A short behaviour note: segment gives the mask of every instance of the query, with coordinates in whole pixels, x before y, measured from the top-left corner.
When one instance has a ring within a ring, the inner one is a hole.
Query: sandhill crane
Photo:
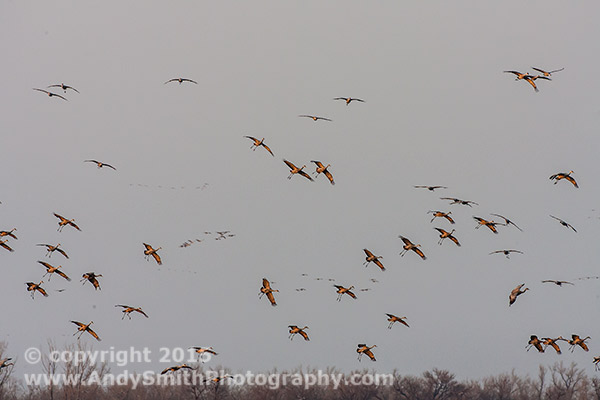
[[[505,73],[511,73],[517,76],[516,77],[515,81],[516,80],[526,79],[527,77],[531,76],[528,72],[526,73],[522,73],[518,71],[512,70],[508,70],[506,71],[502,71]]]
[[[234,237],[235,235],[236,234],[231,234],[230,231],[218,231],[215,233],[219,235],[219,237],[215,238],[215,240],[219,240],[226,239],[229,237]]]
[[[213,378],[209,378],[205,379],[203,383],[213,383],[216,385],[223,380],[227,379],[228,378],[234,378],[230,375],[223,375],[225,376],[220,376]]]
[[[14,363],[12,362],[8,362],[13,359],[10,357],[8,357],[0,360],[0,370],[9,366],[14,366]]]
[[[98,275],[93,272],[87,272],[89,273],[84,273],[81,280],[80,280],[84,285],[86,280],[88,281],[94,286],[95,290],[101,289],[98,281],[97,278],[102,276],[103,275],[99,274]]]
[[[59,84],[56,84],[48,86],[46,87],[49,88],[56,87],[61,88],[66,94],[68,88],[78,93],[80,93],[78,90],[73,87],[66,85],[63,83]]]
[[[9,251],[11,252],[15,251],[7,244],[7,239],[3,240],[0,240],[0,246]]]
[[[338,295],[337,300],[337,301],[341,301],[343,294],[346,294],[355,299],[357,298],[355,294],[350,290],[354,288],[354,286],[350,286],[349,288],[346,288],[340,285],[333,285],[337,290]]]
[[[509,259],[510,257],[510,253],[516,253],[523,254],[523,252],[518,250],[510,249],[504,249],[502,250],[497,250],[490,253],[489,254],[489,255],[502,253],[503,254]]]
[[[460,247],[461,246],[458,240],[455,236],[451,235],[455,232],[454,228],[451,232],[444,231],[446,230],[439,228],[433,228],[436,230],[441,233],[440,234],[440,239],[438,242],[439,245],[441,245],[444,239],[448,238],[453,241],[456,245]]]
[[[532,76],[531,75],[524,78],[524,80],[530,84],[533,88],[535,92],[539,92],[539,90],[536,85],[535,82],[536,79],[552,80],[550,78],[538,75]]]
[[[323,120],[326,121],[332,121],[331,119],[323,117],[311,115],[299,115],[299,117],[305,117],[313,119],[313,121]]]
[[[101,341],[101,340],[96,332],[91,329],[90,326],[93,322],[93,321],[87,324],[83,324],[83,323],[76,321],[72,320],[70,321],[78,326],[78,330],[73,335],[73,336],[79,333],[79,335],[77,338],[78,340],[81,336],[81,335],[87,331],[89,334],[99,341]]]
[[[557,354],[561,354],[561,350],[557,343],[556,342],[560,340],[563,340],[568,342],[568,340],[563,338],[562,336],[558,336],[560,337],[554,339],[550,338],[542,338],[543,342],[541,343],[546,346],[550,346],[555,350]]]
[[[199,84],[195,81],[190,79],[184,78],[174,78],[169,80],[164,83],[165,84],[172,82],[177,82],[180,84],[183,82],[188,82],[196,84]]]
[[[84,162],[91,162],[96,164],[98,169],[105,167],[110,168],[114,170],[116,170],[117,169],[113,166],[109,164],[99,161],[92,159],[88,159],[90,160],[84,160]]]
[[[260,289],[259,298],[262,298],[263,295],[266,295],[272,306],[276,306],[277,304],[274,298],[273,292],[279,292],[279,290],[272,289],[269,281],[265,278],[263,278],[262,282],[262,286]]]
[[[511,225],[515,226],[518,230],[522,231],[523,230],[519,227],[513,222],[507,218],[503,216],[498,214],[490,213],[490,215],[496,216],[500,218],[504,219],[505,223],[503,224],[504,226]]]
[[[59,218],[60,221],[58,222],[59,226],[60,227],[56,230],[60,232],[61,232],[64,227],[64,226],[69,225],[80,231],[82,230],[74,223],[75,219],[67,219],[64,217],[56,213],[52,213],[55,217]]]
[[[545,71],[541,69],[533,67],[531,67],[532,69],[537,71],[543,74],[543,76],[548,77],[552,75],[552,73],[559,72],[565,69],[564,68],[564,67],[560,69],[549,71]]]
[[[289,331],[290,335],[289,336],[290,340],[293,340],[293,338],[296,334],[300,334],[304,339],[306,341],[310,341],[310,339],[307,334],[307,333],[303,331],[310,328],[307,326],[302,327],[304,328],[299,328],[298,326],[294,325],[289,325],[290,330]]]
[[[41,261],[37,261],[46,268],[46,272],[43,276],[49,275],[49,281],[51,278],[52,274],[56,273],[58,275],[62,277],[68,281],[71,281],[71,278],[70,278],[63,272],[59,270],[62,266],[55,267],[51,265],[48,263]]]
[[[133,307],[126,305],[115,305],[115,307],[119,307],[123,308],[122,313],[123,311],[122,321],[126,315],[130,320],[132,319],[130,314],[133,312],[137,312],[143,315],[147,318],[149,318],[147,314],[143,311],[141,307]]]
[[[526,288],[522,290],[520,289],[525,285],[524,283],[519,285],[514,289],[512,290],[509,296],[509,306],[511,306],[516,300],[518,296],[526,292],[530,288]]]
[[[600,370],[599,363],[600,365],[600,355],[599,357],[595,357],[593,358],[593,362],[595,365],[595,369],[596,371]]]
[[[347,105],[348,105],[353,101],[362,102],[366,102],[363,100],[358,98],[346,97],[337,97],[332,100],[344,100],[346,104]]]
[[[163,375],[169,372],[173,372],[173,373],[181,369],[193,369],[193,368],[184,363],[184,364],[174,366],[164,369],[161,373],[161,375]]]
[[[465,200],[464,200],[456,198],[447,197],[443,197],[439,199],[445,200],[449,200],[452,202],[449,204],[456,204],[465,205],[471,207],[472,207],[472,204],[478,205],[479,204],[473,201]]]
[[[0,231],[0,237],[8,236],[16,240],[18,240],[18,238],[12,233],[14,232],[18,229],[14,228],[9,231]]]
[[[488,221],[480,217],[473,216],[474,219],[478,221],[478,226],[477,224],[476,229],[480,228],[481,226],[485,226],[489,228],[493,233],[497,234],[499,234],[495,226],[499,223],[492,221]]]
[[[359,354],[358,359],[360,361],[363,354],[367,355],[372,361],[376,361],[376,360],[371,350],[372,348],[377,347],[376,345],[370,346],[370,347],[365,344],[358,344],[357,353]]]
[[[293,163],[287,160],[283,159],[283,161],[290,169],[290,174],[287,179],[291,179],[294,174],[298,174],[310,180],[310,182],[314,180],[305,172],[301,170],[307,166],[305,165],[304,165],[300,168],[296,167]]]
[[[532,346],[536,348],[539,352],[543,353],[545,351],[543,347],[541,342],[536,335],[532,335],[531,334],[530,339],[528,342],[527,351],[529,351],[529,350]]]
[[[46,291],[41,287],[42,282],[44,281],[39,281],[41,282],[37,284],[33,282],[26,282],[27,287],[27,291],[32,291],[31,296],[33,300],[35,292],[36,291],[37,291],[41,293],[44,297],[48,297],[48,295]]]
[[[455,222],[452,217],[450,217],[451,212],[447,212],[447,213],[437,210],[433,211],[429,211],[427,212],[433,214],[433,217],[430,222],[431,223],[436,219],[434,218],[442,217],[447,219],[451,224],[455,224]]]
[[[386,314],[388,317],[388,321],[390,322],[388,326],[388,330],[389,328],[390,330],[395,322],[399,322],[408,327],[410,326],[404,320],[407,318],[405,317],[398,317],[392,314],[390,314],[386,313]]]
[[[543,280],[540,282],[545,283],[553,283],[557,285],[558,286],[562,286],[563,284],[567,284],[574,285],[572,282],[556,280]]]
[[[575,172],[571,170],[567,173],[561,172],[554,174],[549,177],[550,180],[554,180],[554,184],[557,184],[561,179],[565,179],[570,182],[578,189],[578,185],[574,178],[570,175]]]
[[[260,146],[264,147],[273,157],[274,155],[270,148],[265,144],[264,143],[264,139],[263,137],[260,141],[256,138],[251,136],[243,136],[246,138],[252,139],[254,143],[251,147],[254,151]]]
[[[335,185],[334,179],[332,175],[328,170],[329,164],[325,167],[320,161],[314,160],[310,161],[316,164],[316,171],[314,172],[318,178],[318,174],[322,173],[326,176],[329,181],[330,181],[331,185]]]
[[[400,235],[399,237],[404,243],[403,249],[399,255],[404,256],[407,252],[411,250],[413,251],[417,254],[424,260],[426,260],[426,256],[424,254],[418,247],[420,247],[420,244],[416,245],[412,243],[409,239]]]
[[[578,345],[584,350],[587,352],[589,349],[585,342],[587,340],[592,338],[589,336],[585,337],[587,338],[582,339],[577,335],[576,334],[572,334],[572,340],[567,340],[571,347],[570,348],[571,352],[573,352],[575,347]]]
[[[57,97],[62,99],[66,101],[68,101],[66,98],[58,94],[53,93],[42,89],[34,88],[32,89],[38,91],[45,93],[50,97],[56,96]]]
[[[66,258],[68,259],[69,258],[67,254],[63,250],[59,248],[60,244],[59,242],[57,245],[41,244],[37,244],[37,246],[44,246],[48,249],[47,250],[46,256],[51,257],[51,256],[54,251],[58,251],[61,254]]]
[[[379,259],[384,257],[380,256],[375,256],[372,252],[365,248],[365,249],[362,250],[365,252],[366,256],[366,260],[363,264],[363,265],[367,265],[371,262],[375,263],[382,271],[385,271],[385,267],[383,265],[379,260]]]
[[[563,220],[552,215],[550,215],[550,217],[557,220],[562,225],[568,228],[570,228],[575,232],[577,232],[575,228],[570,224]]]
[[[436,189],[447,189],[447,187],[443,186],[436,185],[436,186],[419,185],[415,185],[414,188],[422,188],[426,189],[430,191],[434,191]]]
[[[196,347],[189,347],[190,349],[194,349],[198,356],[201,361],[204,362],[204,354],[218,355],[218,353],[214,351],[212,347],[207,347],[207,348],[195,346]],[[208,359],[212,356],[207,356]]]
[[[158,265],[162,265],[162,261],[160,256],[156,252],[162,248],[163,247],[159,247],[155,249],[149,244],[145,243],[142,244],[146,247],[145,248],[144,254],[147,261],[151,255],[154,258]]]

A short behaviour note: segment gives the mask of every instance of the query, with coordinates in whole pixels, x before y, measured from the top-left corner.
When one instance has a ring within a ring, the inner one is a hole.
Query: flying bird
[[[447,197],[443,197],[439,199],[445,200],[449,200],[452,202],[449,204],[456,204],[465,205],[471,207],[472,207],[472,204],[478,205],[479,204],[473,201],[465,200],[464,200],[456,198]]]
[[[360,362],[362,354],[364,354],[368,356],[372,361],[376,361],[376,360],[371,350],[372,348],[376,347],[376,345],[370,346],[370,347],[365,344],[358,344],[357,353],[359,354],[358,358]]]
[[[426,189],[430,191],[434,191],[436,189],[447,189],[447,187],[443,186],[438,186],[440,185],[435,186],[419,185],[415,185],[414,188],[422,188]]]
[[[151,255],[154,258],[158,265],[162,265],[162,261],[160,256],[158,255],[157,251],[161,249],[163,247],[159,247],[155,250],[150,244],[144,243],[143,244],[145,247],[144,254],[147,261]]]
[[[66,101],[68,101],[66,98],[58,94],[53,93],[42,89],[34,88],[32,89],[38,91],[45,93],[50,97],[56,96],[57,97],[62,99]]]
[[[498,234],[498,232],[495,226],[499,224],[498,223],[493,221],[488,221],[480,217],[473,216],[474,219],[478,221],[478,226],[477,224],[476,229],[480,228],[482,226],[487,226],[493,233]]]
[[[87,272],[89,273],[84,273],[81,280],[80,280],[84,285],[86,280],[88,281],[94,286],[95,290],[101,289],[99,283],[97,279],[97,277],[102,277],[101,273],[98,275],[93,272]]]
[[[567,173],[561,172],[554,174],[549,177],[550,180],[554,180],[554,184],[557,184],[559,180],[564,179],[565,179],[570,182],[578,189],[578,185],[574,178],[570,175],[575,172],[571,170]]]
[[[575,347],[579,345],[585,352],[589,351],[589,349],[585,341],[591,339],[588,335],[586,338],[582,339],[577,335],[576,334],[572,334],[572,340],[567,340],[571,347],[570,348],[571,352],[573,352]]]
[[[93,159],[88,159],[90,160],[84,160],[84,162],[91,162],[96,164],[99,169],[103,167],[107,167],[115,170],[117,169],[113,166],[109,164],[98,161]]]
[[[18,240],[18,238],[12,233],[18,229],[14,228],[9,231],[0,231],[0,237],[8,236],[16,240]]]
[[[546,346],[550,346],[555,350],[557,354],[561,354],[561,350],[557,343],[556,342],[560,340],[563,340],[568,342],[568,340],[563,338],[562,336],[558,336],[560,337],[554,339],[550,338],[542,338],[542,344]]]
[[[533,88],[535,92],[539,92],[539,90],[536,85],[535,82],[536,79],[552,80],[550,78],[538,75],[534,76],[528,76],[523,79],[530,84]]]
[[[58,222],[59,226],[60,227],[56,230],[60,232],[61,232],[64,227],[64,226],[69,225],[80,231],[82,230],[74,223],[75,219],[67,219],[64,217],[56,213],[53,213],[55,217],[59,218],[60,221]]]
[[[532,76],[528,73],[522,73],[518,71],[512,70],[509,70],[505,71],[502,72],[506,73],[511,73],[517,76],[515,80],[527,79],[525,78]]]
[[[48,297],[48,295],[46,291],[41,287],[42,282],[44,281],[39,281],[41,282],[37,284],[33,282],[26,282],[27,287],[27,291],[32,291],[31,296],[33,300],[35,292],[36,291],[37,291],[41,293],[44,297]]]
[[[48,263],[42,261],[38,261],[38,264],[39,263],[45,267],[47,272],[42,276],[50,275],[48,280],[52,279],[51,278],[52,274],[56,273],[58,275],[62,277],[68,281],[71,281],[71,277],[70,279],[65,273],[60,270],[61,266],[55,267],[51,265]]]
[[[37,244],[37,246],[44,246],[48,249],[47,250],[46,256],[51,257],[51,256],[54,251],[58,251],[61,254],[66,258],[68,259],[69,258],[67,254],[63,250],[59,248],[60,244],[59,242],[56,246],[47,244]]]
[[[311,162],[315,163],[316,167],[316,171],[314,172],[317,176],[321,173],[323,173],[327,178],[330,181],[331,185],[335,185],[334,179],[332,175],[328,170],[329,165],[325,166],[319,161],[315,160],[311,160]]]
[[[304,339],[306,341],[310,341],[310,339],[305,331],[303,330],[308,329],[308,326],[304,326],[303,328],[299,328],[298,326],[294,325],[289,325],[290,330],[289,331],[290,335],[289,336],[290,340],[293,340],[293,338],[296,334],[300,334]]]
[[[537,71],[543,74],[543,76],[548,77],[552,75],[552,73],[559,72],[565,69],[564,68],[564,67],[562,68],[550,71],[545,71],[541,69],[533,67],[531,67],[532,69]]]
[[[358,98],[346,97],[337,97],[332,100],[344,100],[346,104],[347,105],[348,105],[353,101],[362,102],[366,102],[363,100]]]
[[[161,373],[161,375],[163,375],[169,372],[173,372],[173,373],[181,369],[193,369],[193,368],[184,363],[184,364],[174,366],[164,369]]]
[[[172,82],[177,82],[180,84],[183,82],[190,82],[195,84],[199,84],[195,81],[190,79],[184,78],[174,78],[169,80],[164,83],[165,84]]]
[[[529,351],[529,350],[532,346],[536,348],[539,352],[543,353],[545,351],[543,347],[542,348],[542,343],[538,338],[536,335],[532,335],[531,334],[530,339],[528,342],[527,351]]]
[[[502,253],[503,254],[507,257],[505,258],[510,258],[510,253],[515,253],[524,254],[521,251],[512,249],[502,249],[504,250],[499,250],[489,253],[489,255]]]
[[[362,250],[365,252],[366,256],[366,260],[363,264],[363,265],[367,265],[371,262],[375,263],[382,271],[385,271],[385,268],[379,259],[384,257],[380,256],[375,256],[372,252],[365,248],[365,249]]]
[[[451,224],[455,224],[455,222],[452,217],[450,217],[451,212],[447,212],[447,213],[437,210],[433,211],[429,211],[427,212],[433,214],[433,217],[430,222],[431,223],[436,219],[434,218],[441,217],[446,218]]]
[[[399,322],[406,326],[406,327],[410,327],[409,326],[404,320],[407,318],[405,317],[398,317],[392,314],[385,313],[388,317],[388,321],[391,323],[388,325],[388,329],[391,329],[393,325],[395,322]]]
[[[0,246],[9,251],[11,252],[15,251],[7,244],[7,239],[3,240],[0,240]]]
[[[93,321],[87,324],[83,324],[83,323],[76,321],[72,320],[70,321],[78,326],[78,330],[72,335],[77,335],[75,334],[79,333],[78,340],[81,336],[81,335],[87,331],[89,334],[99,341],[101,341],[101,340],[96,332],[91,329],[90,326],[93,322]]]
[[[349,288],[346,288],[340,285],[333,285],[337,290],[338,295],[337,300],[337,301],[341,301],[343,294],[346,294],[355,299],[357,298],[355,294],[350,290],[354,288],[354,286],[350,286]]]
[[[505,220],[505,223],[502,225],[508,226],[506,225],[511,225],[515,226],[518,230],[522,231],[523,230],[519,227],[513,222],[507,218],[503,216],[498,214],[490,213],[490,215],[496,216]]]
[[[272,306],[276,306],[277,304],[274,297],[273,292],[279,292],[279,290],[272,289],[269,281],[265,278],[263,278],[262,282],[262,286],[260,289],[259,298],[262,298],[263,295],[266,295]]]
[[[265,144],[264,143],[264,139],[263,137],[260,141],[256,138],[251,136],[243,136],[246,138],[252,139],[254,143],[253,144],[251,147],[254,151],[260,146],[264,147],[273,157],[274,155],[270,148]]]
[[[8,362],[13,359],[11,357],[7,357],[9,358],[0,359],[0,370],[9,366],[14,366],[14,363],[12,362]]]
[[[305,172],[301,170],[307,166],[305,165],[304,165],[300,168],[296,167],[293,163],[284,159],[283,158],[284,163],[290,168],[290,174],[287,179],[291,179],[294,174],[298,174],[310,180],[310,182],[314,180]]]
[[[424,254],[418,247],[420,247],[420,244],[416,245],[412,243],[409,239],[400,235],[399,237],[404,243],[403,249],[399,255],[404,256],[407,252],[411,250],[418,254],[423,260],[426,260],[426,256]]]
[[[132,319],[130,315],[133,312],[137,312],[143,315],[147,318],[149,318],[147,314],[143,311],[141,307],[133,307],[126,305],[115,305],[115,307],[121,307],[124,309],[122,310],[123,314],[122,318],[123,320],[126,315],[130,320]]]
[[[558,286],[562,286],[563,284],[567,284],[574,285],[573,283],[568,281],[552,280],[543,280],[540,282],[545,283],[553,283]]]
[[[63,83],[59,84],[56,84],[48,86],[47,88],[57,87],[62,89],[66,94],[68,88],[78,93],[80,93],[78,90],[70,86],[66,85]]]
[[[194,349],[201,361],[204,362],[204,358],[203,356],[205,353],[213,355],[218,355],[218,353],[214,351],[212,347],[206,347],[208,348],[201,347],[195,346],[197,347],[189,347],[190,349]],[[212,356],[207,356],[207,358],[211,357]]]
[[[526,292],[530,288],[526,288],[522,290],[520,289],[525,285],[524,283],[519,285],[514,289],[512,290],[509,296],[509,306],[511,306],[516,300],[518,296]]]
[[[557,220],[562,225],[568,228],[570,228],[575,232],[577,232],[575,228],[570,224],[561,219],[551,215],[549,216]]]
[[[299,117],[307,117],[313,119],[313,121],[321,120],[328,121],[332,121],[331,119],[323,117],[310,115],[299,115]]]

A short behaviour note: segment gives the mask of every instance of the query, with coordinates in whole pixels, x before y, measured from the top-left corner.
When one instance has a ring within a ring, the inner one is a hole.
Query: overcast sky
[[[99,350],[149,347],[153,362],[126,368],[159,371],[175,363],[159,363],[163,348],[211,346],[220,354],[206,366],[224,365],[234,371],[336,367],[344,371],[367,367],[383,373],[419,374],[434,367],[448,369],[462,378],[477,378],[508,371],[536,375],[538,365],[573,361],[592,374],[592,357],[599,354],[600,279],[575,280],[599,275],[597,231],[600,223],[600,191],[597,186],[600,113],[597,46],[600,5],[596,2],[343,1],[163,2],[1,1],[0,5],[0,46],[4,79],[0,121],[2,178],[0,230],[17,228],[13,254],[0,248],[3,305],[0,339],[8,343],[7,355],[18,359],[18,373],[40,371],[23,360],[24,349],[54,340],[59,347],[75,343],[73,320],[93,323],[101,343],[86,335],[79,339]],[[578,348],[571,354],[563,341],[563,355],[524,350],[530,335],[570,337],[572,333],[591,337],[589,354]],[[31,299],[25,281],[39,282],[45,270],[37,260],[58,264],[74,281],[43,278],[50,297]],[[284,158],[312,173],[314,159],[330,165],[335,187],[321,175],[312,183],[298,175],[289,180]],[[531,68],[565,69],[552,75],[552,81],[536,80],[540,92],[503,70],[534,72]],[[473,215],[493,220],[492,212],[507,216],[524,230],[500,226],[498,235],[476,225]],[[400,258],[400,235],[410,237],[429,257],[424,261],[412,252]],[[277,308],[258,296],[263,276],[275,282]],[[123,319],[115,303],[142,307],[150,318]],[[376,345],[377,362],[357,361],[356,344]],[[68,101],[31,90],[65,82],[81,92],[54,90]],[[287,325],[309,326],[310,342],[288,339]],[[71,258],[48,257],[37,243],[59,243]],[[144,259],[142,242],[161,248],[162,266]],[[100,273],[101,292],[78,282],[83,272]],[[336,302],[335,284],[354,287],[358,298]],[[384,272],[371,263],[365,269],[363,247],[383,256]],[[60,234],[54,212],[76,220],[82,232],[66,227]],[[436,227],[454,231],[462,246],[446,241],[439,247]],[[548,176],[573,170],[580,189],[563,180],[554,185]],[[245,134],[265,139],[275,156],[260,148],[253,152]],[[522,282],[530,289],[509,308],[508,293]],[[388,331],[385,312],[406,317],[410,328],[397,324]],[[429,210],[451,211],[457,224],[430,217]],[[477,202],[472,208],[450,204],[439,197],[456,197]],[[163,83],[178,76],[195,80],[196,84]],[[97,159],[117,167],[99,169],[85,159]],[[569,280],[576,285],[541,284],[544,279]],[[338,96],[363,98],[365,103],[333,101]],[[492,250],[519,249],[509,260]],[[412,185],[447,185],[433,193]],[[574,225],[577,233],[560,225],[550,213]],[[332,122],[297,117],[305,113],[331,118]],[[236,236],[217,241],[215,232],[227,230]]]

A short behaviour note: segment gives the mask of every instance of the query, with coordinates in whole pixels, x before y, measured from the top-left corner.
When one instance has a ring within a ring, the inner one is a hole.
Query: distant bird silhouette
[[[38,264],[39,263],[45,267],[47,272],[42,276],[50,275],[48,280],[52,279],[51,278],[52,274],[56,273],[58,275],[62,277],[68,281],[71,281],[71,277],[70,279],[65,273],[60,270],[61,266],[55,267],[51,265],[48,263],[42,261],[38,261]]]
[[[99,274],[98,275],[93,272],[87,272],[89,273],[84,273],[82,276],[81,282],[85,283],[86,279],[88,281],[94,286],[95,290],[101,289],[98,281],[97,278],[102,276],[103,275]]]
[[[375,263],[382,271],[385,271],[385,268],[379,259],[384,257],[379,256],[375,256],[372,252],[367,249],[363,249],[366,255],[366,260],[363,264],[363,265],[367,265],[371,262]]]
[[[147,318],[149,318],[147,314],[143,311],[141,307],[133,307],[126,305],[115,305],[115,307],[119,307],[123,308],[122,312],[123,312],[122,320],[126,315],[130,320],[132,319],[130,314],[133,312],[137,312],[143,315]]]
[[[313,121],[323,120],[326,121],[332,121],[331,119],[323,117],[311,115],[299,115],[299,117],[305,117],[313,119]]]
[[[438,228],[433,228],[436,230],[440,233],[440,239],[438,242],[439,245],[441,245],[444,239],[448,238],[453,241],[456,245],[460,247],[461,245],[456,237],[451,234],[453,234],[455,230],[454,229],[450,232],[445,231],[444,229]]]
[[[572,282],[556,280],[543,280],[540,282],[545,283],[553,283],[558,286],[562,286],[563,284],[567,284],[574,285]]]
[[[427,212],[433,214],[433,217],[430,222],[431,223],[436,219],[434,218],[442,217],[447,219],[451,224],[455,224],[455,222],[452,217],[450,217],[451,212],[447,212],[447,213],[440,211],[437,210],[433,211],[429,211]]]
[[[48,86],[47,88],[57,87],[62,89],[66,94],[68,88],[78,93],[80,93],[78,90],[70,86],[66,85],[63,83],[59,84],[56,84]]]
[[[289,331],[290,335],[289,336],[290,340],[293,340],[293,338],[296,334],[300,334],[304,339],[306,341],[310,341],[310,339],[305,331],[303,330],[308,329],[308,326],[304,326],[303,328],[299,328],[298,326],[294,325],[289,325],[290,330]]]
[[[44,246],[48,249],[47,250],[46,256],[51,257],[51,255],[54,251],[58,251],[61,254],[66,258],[68,259],[69,258],[67,254],[63,250],[59,248],[60,244],[59,242],[56,246],[47,244],[37,244],[37,246]]]
[[[145,243],[142,244],[145,246],[144,254],[147,261],[151,255],[154,258],[158,265],[162,265],[162,261],[160,256],[158,255],[157,251],[161,249],[163,247],[157,247],[159,248],[155,249],[149,244]]]
[[[456,204],[465,205],[471,207],[472,207],[472,204],[478,205],[479,204],[473,201],[465,200],[464,200],[456,198],[447,197],[443,197],[439,199],[445,200],[449,200],[452,202],[449,204]]]
[[[564,67],[562,68],[550,71],[545,71],[541,69],[533,67],[531,67],[532,69],[537,71],[543,74],[543,76],[548,77],[552,75],[552,73],[559,72],[565,69],[564,68]]]
[[[42,282],[44,281],[39,281],[41,282],[37,284],[33,282],[26,282],[27,287],[27,291],[32,291],[31,296],[33,300],[34,296],[34,295],[36,291],[40,292],[44,297],[48,297],[48,295],[46,291],[41,287]]]
[[[404,243],[403,249],[399,255],[404,256],[407,252],[411,250],[415,252],[417,254],[424,260],[426,260],[426,256],[424,254],[418,247],[420,247],[420,244],[416,245],[411,242],[410,239],[400,235],[399,237]]]
[[[346,104],[347,105],[348,105],[353,101],[362,102],[366,102],[363,100],[358,98],[346,97],[337,97],[333,99],[336,100],[344,100]]]
[[[522,231],[523,230],[519,227],[513,222],[507,218],[503,216],[498,214],[490,213],[490,215],[496,216],[505,220],[504,226],[505,225],[506,227],[507,225],[511,225],[515,226],[518,230]]]
[[[103,167],[107,167],[115,170],[117,169],[113,166],[109,164],[98,161],[93,159],[88,159],[90,160],[84,160],[84,162],[91,162],[96,164],[99,169]]]
[[[87,324],[83,324],[83,323],[76,321],[72,320],[70,321],[78,326],[78,330],[72,335],[77,335],[75,334],[79,333],[78,340],[81,336],[81,335],[87,331],[89,334],[99,341],[101,341],[101,340],[96,332],[91,329],[90,326],[93,322],[93,321]]]
[[[391,329],[394,323],[397,322],[398,322],[406,326],[406,327],[410,327],[409,326],[404,320],[407,318],[405,317],[398,317],[392,314],[385,313],[388,317],[388,321],[391,323],[388,325],[388,329]]]
[[[284,159],[283,161],[290,169],[290,174],[287,179],[291,179],[294,174],[298,174],[310,180],[310,182],[314,180],[305,172],[301,170],[307,166],[305,165],[304,165],[300,168],[296,167],[293,163],[289,161]]]
[[[575,172],[571,170],[567,173],[561,172],[554,174],[549,177],[550,180],[554,180],[554,184],[557,184],[559,180],[564,179],[565,179],[574,185],[574,187],[578,188],[579,187],[577,183],[573,177],[570,175]]]
[[[377,346],[376,345],[370,346],[370,347],[365,344],[358,344],[357,353],[359,354],[358,359],[360,361],[363,354],[367,355],[372,361],[376,361],[376,360],[371,350],[372,349]]]
[[[539,352],[543,353],[545,351],[543,347],[542,348],[542,343],[538,338],[536,335],[532,335],[531,334],[530,339],[528,342],[527,351],[529,351],[529,350],[532,346],[536,348]]]
[[[422,188],[430,190],[428,191],[433,191],[436,189],[447,189],[447,187],[443,186],[435,186],[419,185],[415,185],[414,188]]]
[[[204,348],[205,347],[194,346],[196,347],[190,347],[190,349],[194,349],[201,361],[204,362],[203,355],[205,354],[218,355],[218,353],[214,351],[212,347],[208,347]],[[206,356],[209,357],[211,356]]]
[[[522,290],[520,289],[525,285],[524,283],[519,285],[514,289],[512,290],[509,296],[509,306],[511,306],[516,300],[518,296],[526,292],[530,288],[526,288]]]
[[[570,228],[575,232],[577,232],[575,228],[570,224],[561,219],[554,216],[550,215],[550,217],[557,220],[562,225],[568,228]]]
[[[355,294],[350,290],[354,288],[354,286],[350,286],[349,288],[346,288],[340,285],[333,285],[337,290],[338,295],[337,300],[337,301],[341,301],[343,294],[346,294],[355,299],[357,298]]]
[[[61,232],[63,228],[67,225],[69,225],[78,230],[81,231],[81,229],[74,223],[75,219],[70,219],[70,220],[56,213],[53,213],[55,217],[59,218],[60,221],[58,222],[59,226],[60,227],[56,230],[60,232]]]
[[[259,298],[262,298],[263,295],[266,295],[272,306],[276,306],[277,304],[274,297],[273,292],[279,292],[279,290],[272,289],[271,286],[270,281],[265,278],[263,278],[262,282],[262,286],[260,289]]]
[[[246,138],[252,139],[254,143],[253,144],[251,147],[254,151],[260,146],[261,146],[267,150],[273,157],[274,155],[270,148],[265,144],[264,143],[264,139],[263,137],[260,141],[256,138],[251,136],[243,136]]]
[[[521,251],[512,249],[502,249],[504,250],[499,250],[489,253],[489,255],[502,253],[503,254],[507,257],[505,258],[510,258],[510,253],[515,253],[524,254]]]
[[[66,101],[68,101],[66,98],[58,94],[53,93],[42,89],[34,88],[32,89],[38,91],[45,93],[50,97],[56,96],[57,97],[62,99]]]
[[[165,84],[172,82],[177,82],[180,84],[183,82],[190,82],[195,84],[199,84],[195,81],[190,79],[184,78],[174,78],[169,80],[164,83]]]
[[[325,166],[319,161],[315,160],[311,160],[311,162],[315,163],[316,167],[316,171],[314,172],[317,176],[321,173],[323,173],[327,178],[330,181],[331,185],[335,185],[334,179],[332,175],[328,170],[329,165]]]
[[[173,373],[181,369],[193,369],[193,368],[184,363],[184,364],[174,366],[164,369],[161,373],[161,375],[163,375],[169,372],[173,372]]]

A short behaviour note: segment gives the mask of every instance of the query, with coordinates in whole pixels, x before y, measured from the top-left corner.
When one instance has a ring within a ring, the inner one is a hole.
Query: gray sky
[[[8,343],[8,355],[19,358],[18,372],[39,371],[23,361],[23,351],[52,339],[60,346],[75,342],[71,320],[90,322],[103,340],[81,339],[100,350],[150,347],[154,362],[135,366],[138,371],[160,370],[175,363],[160,363],[161,347],[213,346],[220,354],[207,367],[219,364],[237,371],[261,371],[308,366],[418,374],[433,367],[449,369],[462,378],[476,378],[508,371],[535,375],[538,364],[575,361],[592,374],[592,356],[597,354],[600,280],[579,280],[567,288],[541,283],[542,278],[567,280],[599,275],[596,231],[600,222],[597,151],[600,147],[596,42],[599,35],[597,2],[395,2],[317,1],[301,2],[104,2],[99,6],[78,2],[3,1],[0,5],[0,46],[5,74],[0,154],[4,171],[0,210],[1,230],[18,229],[13,253],[0,251],[4,305],[0,338]],[[589,353],[563,345],[563,355],[524,351],[530,335],[569,337],[573,333],[591,337]],[[23,282],[40,280],[44,270],[38,260],[61,264],[73,283],[55,277],[44,285],[51,295],[31,300]],[[283,157],[313,172],[312,159],[329,164],[337,184],[331,187],[322,175],[313,184],[296,175],[289,182]],[[531,67],[564,69],[550,81],[538,81],[539,93],[502,70],[532,71]],[[473,215],[490,218],[489,212],[505,215],[525,230],[500,226],[498,235],[476,227]],[[31,90],[63,82],[81,91],[67,93],[68,102]],[[142,306],[151,318],[122,321],[115,303]],[[429,256],[425,262],[412,253],[401,258],[399,234],[410,237]],[[277,308],[257,296],[263,276],[275,282]],[[162,247],[163,267],[144,260],[142,242]],[[453,228],[463,247],[447,242],[438,247],[436,227]],[[287,340],[289,324],[308,325],[311,341]],[[357,361],[356,344],[375,344],[376,363]],[[548,180],[550,174],[571,169],[581,188]],[[373,265],[363,268],[364,247],[384,257],[385,273]],[[357,287],[357,301],[346,297],[338,304],[332,283]],[[64,261],[58,253],[47,259],[38,243],[59,243],[71,257]],[[76,220],[83,232],[66,228],[59,234],[53,211]],[[87,271],[102,273],[100,292],[77,281]],[[253,152],[244,134],[264,138],[276,157],[260,149]],[[431,223],[427,210],[453,211],[455,227],[439,219]],[[410,328],[398,325],[388,331],[385,312],[407,317]],[[531,289],[508,308],[508,293],[521,282]],[[444,195],[476,201],[474,208],[447,204]],[[237,236],[218,241],[203,231],[229,230]],[[116,166],[117,172],[82,162],[90,157]],[[522,250],[509,259],[488,252],[506,248]],[[556,215],[577,227],[575,234],[548,216]],[[199,85],[162,82],[177,77],[195,79]],[[412,185],[446,185],[448,189],[430,192]],[[334,120],[313,122],[299,114],[316,114]],[[338,96],[360,97],[365,103],[333,101]],[[205,240],[184,249],[178,245],[195,237]]]

